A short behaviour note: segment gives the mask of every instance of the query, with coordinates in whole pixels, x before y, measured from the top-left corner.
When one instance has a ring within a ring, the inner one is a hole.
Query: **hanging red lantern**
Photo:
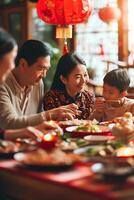
[[[56,29],[56,38],[72,38],[72,25],[86,21],[87,19],[91,14],[93,8],[92,4],[90,0],[38,0],[37,6],[37,11],[39,18],[41,18],[44,22],[55,25],[58,25]]]
[[[40,18],[45,22],[51,24],[65,25],[81,23],[87,19],[90,15],[92,10],[91,2],[88,0],[38,0],[37,7],[37,11]]]
[[[118,7],[114,7],[107,5],[106,7],[100,8],[99,12],[98,13],[100,19],[105,22],[108,23],[118,20],[119,20],[120,16],[121,16],[121,12],[119,8]]]

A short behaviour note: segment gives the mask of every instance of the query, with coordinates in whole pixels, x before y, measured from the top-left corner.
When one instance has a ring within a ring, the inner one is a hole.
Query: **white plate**
[[[69,126],[71,127],[67,127],[66,130],[67,131],[69,132],[76,131],[76,130],[78,126]]]
[[[92,149],[98,150],[99,151],[103,149],[104,147],[100,145],[99,146],[97,145],[91,145],[89,146],[88,146],[76,149],[73,151],[75,154],[83,154],[89,150]]]
[[[115,125],[115,123],[112,123],[108,125],[108,127],[111,131],[112,129]]]
[[[115,139],[114,138],[113,136],[105,136],[91,135],[87,135],[89,136],[85,136],[84,139],[90,141],[106,141],[111,139]]]

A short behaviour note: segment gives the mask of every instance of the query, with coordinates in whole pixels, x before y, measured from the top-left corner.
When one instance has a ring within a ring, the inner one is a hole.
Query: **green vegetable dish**
[[[101,132],[101,130],[99,126],[97,125],[93,125],[95,124],[91,125],[81,125],[76,128],[77,131],[83,131],[96,132]]]

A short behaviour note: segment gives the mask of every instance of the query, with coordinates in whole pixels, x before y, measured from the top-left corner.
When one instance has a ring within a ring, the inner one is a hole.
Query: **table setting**
[[[66,128],[65,127],[60,131],[50,129],[40,133],[36,140],[26,139],[18,139],[15,141],[10,141],[9,143],[6,141],[0,141],[0,147],[5,145],[3,142],[7,143],[7,154],[11,152],[8,149],[11,145],[15,146],[11,157],[2,157],[0,152],[0,173],[7,172],[15,179],[14,175],[18,174],[19,177],[28,177],[32,180],[36,181],[40,181],[45,185],[47,182],[65,185],[72,189],[80,191],[86,191],[94,196],[99,195],[105,196],[105,199],[109,199],[108,197],[112,190],[113,184],[122,184],[126,185],[125,188],[128,188],[128,183],[134,186],[134,149],[133,140],[130,140],[124,143],[124,134],[122,139],[119,134],[114,134],[113,127],[123,119],[121,117],[118,122],[112,123],[112,126],[99,124],[91,121],[77,120],[77,125],[73,124],[73,120],[69,122]],[[99,181],[99,187],[101,188],[103,184],[105,185],[104,190],[97,191],[97,190],[92,191],[91,183],[95,187],[98,185],[97,180]],[[73,127],[77,128],[77,137],[72,136]],[[109,192],[105,190],[110,183]],[[22,144],[26,146],[25,148],[20,148]],[[20,145],[18,149],[16,149],[16,144]],[[81,133],[84,129],[84,134],[81,136]],[[49,123],[57,123],[59,126],[59,122],[52,122]],[[36,129],[32,129],[32,131],[36,131]],[[116,196],[112,198],[116,200]],[[5,174],[2,180],[4,181]],[[71,128],[72,132],[69,132]],[[88,184],[88,187],[84,184]],[[128,122],[130,123],[129,118]],[[65,122],[63,122],[64,126]],[[80,137],[78,137],[79,133]]]

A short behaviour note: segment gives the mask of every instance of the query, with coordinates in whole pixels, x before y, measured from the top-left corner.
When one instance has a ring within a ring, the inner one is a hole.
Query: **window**
[[[104,22],[99,18],[98,14],[98,10],[101,8],[106,6],[108,1],[104,0],[99,1],[97,0],[93,0],[94,10],[92,14],[89,18],[88,22],[81,24],[77,25],[76,28],[76,51],[84,58],[86,62],[88,67],[95,69],[96,73],[94,80],[98,85],[102,84],[103,78],[106,72],[115,68],[117,68],[117,64],[113,64],[118,62],[118,26],[117,22],[112,23],[112,26]],[[117,6],[117,0],[109,0],[109,5],[113,6]]]
[[[133,66],[129,69],[128,69],[131,80],[131,82],[130,86],[132,87],[133,86],[134,88],[134,19],[133,21],[134,15],[134,10],[133,12],[134,4],[134,0],[128,0],[128,47],[127,51],[129,55],[128,56],[128,61],[129,65]]]

